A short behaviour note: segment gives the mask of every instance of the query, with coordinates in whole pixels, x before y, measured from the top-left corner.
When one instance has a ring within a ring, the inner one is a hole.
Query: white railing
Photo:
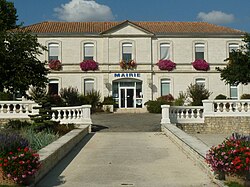
[[[250,100],[203,100],[204,111],[204,115],[207,116],[250,116]]]
[[[204,123],[204,119],[203,112],[204,111],[202,106],[176,106],[162,105],[162,123],[174,123],[172,124],[179,123]]]
[[[76,124],[92,124],[91,116],[90,113],[91,105],[81,105],[83,106],[67,107],[52,107],[53,112],[52,115],[52,120],[55,121],[60,121],[61,124],[73,123]]]
[[[33,108],[36,106],[38,106],[35,102],[31,101],[0,101],[0,119],[16,119],[20,118],[21,119],[29,119],[29,115],[37,114],[38,112],[39,111]]]

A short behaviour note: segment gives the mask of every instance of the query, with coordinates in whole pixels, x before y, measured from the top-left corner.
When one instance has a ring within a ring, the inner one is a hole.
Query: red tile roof
[[[150,32],[157,34],[178,34],[182,33],[190,34],[194,33],[199,34],[207,33],[208,34],[244,34],[242,31],[234,29],[216,25],[203,22],[135,22],[126,21],[122,22],[43,22],[25,27],[24,29],[39,34],[43,34],[56,33],[60,34],[75,33],[90,33],[95,34],[103,32],[113,28],[127,22],[138,26]]]

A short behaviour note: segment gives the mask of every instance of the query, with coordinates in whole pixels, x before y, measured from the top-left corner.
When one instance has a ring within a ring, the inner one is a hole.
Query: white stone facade
[[[101,34],[76,35],[68,33],[61,35],[57,33],[51,34],[38,34],[38,41],[43,45],[48,47],[49,43],[55,43],[59,44],[58,58],[62,63],[63,67],[61,71],[52,71],[49,75],[49,79],[57,80],[59,90],[70,86],[78,88],[79,92],[84,93],[84,80],[89,79],[94,81],[94,89],[100,91],[102,98],[106,96],[114,96],[114,82],[138,82],[137,83],[138,88],[126,83],[123,91],[120,83],[119,84],[117,99],[119,108],[133,108],[140,107],[145,108],[144,103],[150,100],[154,100],[161,96],[161,82],[163,79],[169,81],[170,94],[177,98],[180,92],[185,91],[190,84],[196,82],[196,78],[205,80],[205,86],[209,91],[213,92],[209,99],[214,99],[216,95],[223,94],[230,97],[230,87],[220,80],[220,74],[214,67],[224,67],[227,62],[223,61],[229,56],[229,45],[232,43],[242,45],[242,34],[197,34],[193,33],[187,34],[154,34],[135,25],[124,23],[116,27]],[[84,59],[83,48],[85,43],[91,43],[94,45],[93,58],[99,65],[99,70],[85,72],[81,70],[79,64]],[[163,42],[169,44],[170,53],[170,60],[176,63],[176,68],[172,71],[161,71],[156,64],[160,58],[160,46]],[[124,70],[118,65],[122,58],[122,47],[123,43],[128,43],[132,44],[132,59],[136,61],[137,65],[136,69],[130,70]],[[209,63],[210,67],[209,71],[201,71],[195,70],[191,64],[195,59],[195,43],[200,43],[204,44],[204,59]],[[239,85],[237,91],[238,98],[245,93],[250,93],[250,86]],[[134,97],[132,107],[130,103],[121,104],[123,98],[125,103],[130,96]],[[42,61],[48,61],[48,52],[39,57]],[[137,88],[141,89],[140,93],[136,93]],[[141,101],[141,106],[135,104],[140,104]]]

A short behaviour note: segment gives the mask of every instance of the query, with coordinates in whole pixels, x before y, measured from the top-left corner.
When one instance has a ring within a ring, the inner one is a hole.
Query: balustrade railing
[[[52,120],[55,121],[60,121],[61,124],[73,123],[76,124],[92,124],[90,113],[91,105],[81,105],[83,106],[67,107],[52,107]]]
[[[35,102],[31,101],[0,101],[0,119],[8,118],[12,119],[10,118],[27,118],[28,120],[29,116],[30,115],[39,113],[38,112],[38,110],[34,109],[34,106],[38,106]]]

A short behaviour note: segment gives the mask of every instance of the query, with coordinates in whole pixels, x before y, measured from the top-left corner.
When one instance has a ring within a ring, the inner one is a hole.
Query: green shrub
[[[216,96],[215,99],[216,100],[223,100],[227,99],[227,96],[223,95],[224,94],[220,94]]]
[[[66,106],[78,106],[80,105],[80,101],[79,97],[80,95],[77,88],[69,87],[68,88],[64,88],[60,90],[60,93],[61,97],[66,104]]]
[[[115,101],[114,101],[112,96],[108,96],[110,97],[104,97],[104,100],[102,104],[105,105],[114,105],[115,103]]]
[[[60,95],[54,94],[56,95],[47,95],[48,99],[48,102],[52,103],[51,104],[51,106],[56,107],[62,107],[66,105],[64,101],[63,100]]]
[[[99,105],[101,96],[99,91],[92,90],[91,92],[88,92],[86,96],[85,95],[86,101],[87,103],[85,104],[90,104],[92,106],[91,111],[94,112],[97,110],[97,106]]]
[[[157,101],[158,101],[163,104],[173,105],[174,97],[170,94],[162,96],[158,98],[157,97]]]
[[[9,101],[13,100],[13,95],[8,93],[2,92],[0,92],[0,101]]]
[[[192,84],[191,83],[189,87],[188,85],[187,94],[192,100],[191,105],[194,106],[201,106],[203,105],[202,100],[208,99],[209,97],[212,93],[213,92],[209,92],[205,87],[205,85]]]
[[[183,92],[180,92],[178,98],[174,100],[174,105],[177,106],[183,106],[185,102],[185,101],[187,98],[187,94]]]
[[[48,145],[59,138],[59,135],[54,133],[53,131],[48,129],[38,132],[37,132],[32,128],[26,128],[21,131],[22,136],[25,137],[28,141],[32,150],[38,151],[39,150],[44,147]]]
[[[154,101],[150,100],[145,103],[145,104],[147,108],[147,110],[151,113],[161,113],[161,105],[164,104],[160,101]]]
[[[9,129],[20,130],[22,128],[24,128],[32,126],[32,123],[26,121],[14,120],[10,120],[9,122],[5,124],[5,127]]]
[[[44,97],[46,97],[47,93],[47,90],[44,88],[35,87],[31,87],[29,91],[28,90],[29,96],[29,98],[36,102],[37,101]]]
[[[244,94],[242,95],[241,95],[240,99],[250,99],[250,94]]]

